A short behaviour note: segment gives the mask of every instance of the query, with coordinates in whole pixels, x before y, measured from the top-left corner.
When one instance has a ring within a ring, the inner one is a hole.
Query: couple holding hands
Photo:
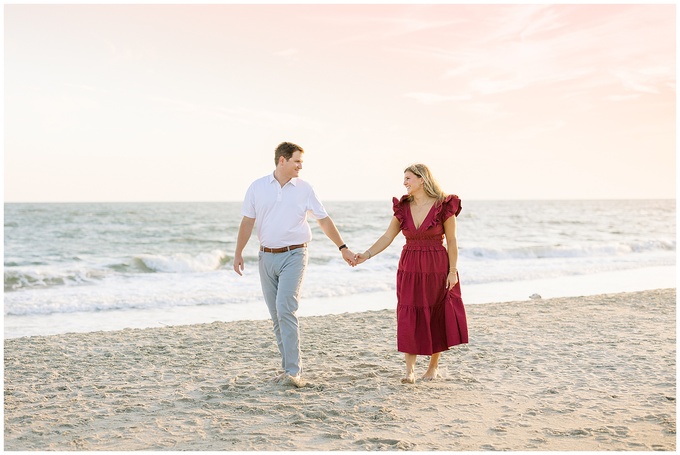
[[[389,246],[400,231],[407,238],[399,262],[396,281],[397,303],[397,350],[405,354],[406,372],[401,383],[415,383],[415,367],[417,355],[430,355],[429,367],[421,379],[433,380],[439,377],[438,369],[440,354],[450,347],[468,342],[467,325],[456,266],[458,258],[456,235],[456,217],[461,211],[460,199],[454,195],[445,195],[425,165],[415,164],[405,169],[403,182],[407,192],[400,200],[393,198],[393,216],[385,233],[365,252],[354,254],[344,243],[338,230],[309,183],[298,177],[302,167],[304,150],[296,144],[283,141],[275,150],[275,171],[253,182],[247,190],[242,207],[242,219],[238,233],[233,268],[240,276],[244,268],[243,252],[257,220],[257,234],[260,245],[259,272],[263,294],[273,322],[273,327],[282,361],[282,373],[273,380],[300,387],[304,386],[300,349],[299,324],[296,314],[304,275],[308,260],[306,244],[311,240],[311,230],[307,220],[308,211],[315,218],[325,235],[338,246],[345,262],[354,267],[377,255]]]

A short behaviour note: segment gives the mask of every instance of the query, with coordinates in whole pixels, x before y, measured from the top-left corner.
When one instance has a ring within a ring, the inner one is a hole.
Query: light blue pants
[[[296,315],[303,280],[308,260],[307,248],[301,248],[282,253],[273,253],[259,252],[259,272],[263,294],[270,313],[278,347],[282,358],[282,367],[285,373],[294,376],[302,373],[298,319]]]

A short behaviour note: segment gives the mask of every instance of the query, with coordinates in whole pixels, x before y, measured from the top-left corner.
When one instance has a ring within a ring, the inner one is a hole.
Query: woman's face
[[[414,194],[412,193],[423,187],[423,179],[417,176],[409,171],[404,172],[404,185],[409,195]]]

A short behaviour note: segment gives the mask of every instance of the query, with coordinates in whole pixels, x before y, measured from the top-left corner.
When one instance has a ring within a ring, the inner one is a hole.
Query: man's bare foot
[[[423,380],[428,381],[432,381],[438,378],[441,378],[441,376],[438,369],[430,370],[428,368],[428,370],[422,377]]]
[[[414,384],[415,382],[415,377],[414,373],[408,373],[407,376],[401,379],[401,383],[404,384]]]
[[[285,380],[286,384],[291,384],[298,388],[304,387],[306,385],[306,381],[299,375],[294,376],[290,375],[286,375]]]
[[[271,382],[277,383],[281,381],[286,377],[286,373],[285,372],[271,379]]]

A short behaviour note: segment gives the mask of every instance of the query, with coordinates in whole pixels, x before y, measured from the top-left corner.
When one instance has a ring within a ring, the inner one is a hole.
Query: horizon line
[[[94,200],[92,201],[83,200],[79,201],[4,201],[4,204],[110,204],[132,204],[137,203],[141,204],[186,203],[242,203],[242,200]],[[547,201],[623,201],[625,200],[638,201],[678,200],[676,197],[661,197],[627,198],[622,198],[529,198],[506,199],[486,198],[475,198],[465,199],[466,201],[495,202],[500,202],[504,201],[513,202],[524,201],[528,202]],[[324,199],[323,203],[332,202],[382,202],[386,199]]]

